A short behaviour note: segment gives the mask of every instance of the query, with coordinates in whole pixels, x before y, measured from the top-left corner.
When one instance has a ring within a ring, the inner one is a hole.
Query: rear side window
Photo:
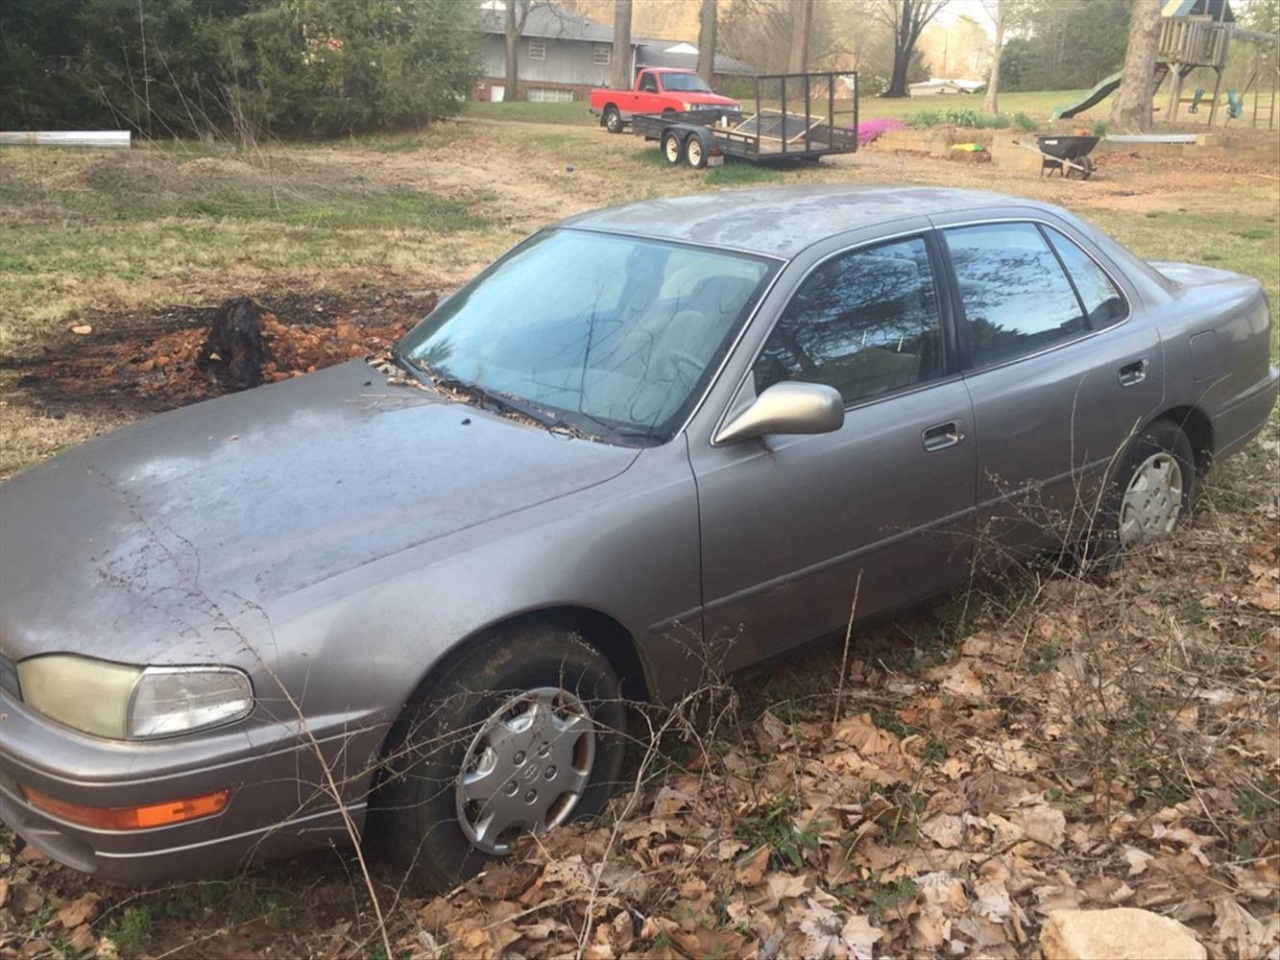
[[[1127,305],[1122,295],[1102,268],[1071,240],[1054,230],[1046,228],[1045,233],[1064,264],[1082,302],[1089,327],[1096,330],[1109,326],[1125,318],[1128,313]]]
[[[1070,339],[1088,329],[1082,307],[1059,261],[1036,226],[1031,223],[1002,223],[943,230],[958,283],[964,314],[964,331],[972,366],[982,366],[1033,353],[1062,340]]]
[[[938,378],[943,370],[941,325],[932,272],[923,239],[915,238],[838,255],[819,266],[803,283],[775,327],[752,370],[757,393],[778,382],[788,380],[827,384],[837,389],[847,405]]]

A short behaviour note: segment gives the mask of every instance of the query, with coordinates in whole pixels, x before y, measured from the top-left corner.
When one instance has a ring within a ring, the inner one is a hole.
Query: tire
[[[605,656],[577,636],[552,624],[532,624],[500,631],[473,642],[429,677],[410,700],[388,737],[380,781],[373,798],[369,830],[371,845],[422,890],[441,890],[469,877],[506,854],[520,832],[542,833],[569,820],[597,815],[617,783],[625,751],[627,713],[617,676]]]
[[[677,132],[668,130],[663,133],[661,139],[661,151],[668,165],[675,166],[679,164],[683,157],[683,152],[680,137]]]
[[[1096,528],[1094,557],[1105,560],[1168,535],[1180,520],[1189,514],[1195,496],[1196,476],[1195,455],[1190,441],[1177,425],[1167,420],[1159,420],[1149,426],[1129,444],[1112,478]]]
[[[1082,171],[1079,167],[1063,165],[1066,178],[1073,179],[1087,180],[1091,176],[1095,169],[1092,161],[1088,156],[1082,157],[1074,162],[1084,169]]]
[[[686,139],[684,150],[685,159],[690,168],[701,169],[707,166],[708,151],[706,145],[697,134],[692,134]]]
[[[615,134],[619,134],[623,132],[624,122],[618,109],[612,105],[605,108],[602,119],[603,124],[609,133]]]

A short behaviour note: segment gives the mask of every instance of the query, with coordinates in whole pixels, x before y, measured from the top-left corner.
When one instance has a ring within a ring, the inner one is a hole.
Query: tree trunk
[[[631,61],[631,40],[632,0],[616,0],[615,5],[613,50],[612,51],[612,86],[616,89],[630,89],[633,84]]]
[[[520,0],[506,0],[505,41],[505,78],[504,101],[518,101],[518,84],[519,74],[517,54],[517,43],[524,26],[524,18],[518,16],[517,9]]]
[[[882,96],[886,98],[903,98],[909,95],[907,88],[907,76],[910,58],[910,54],[903,55],[900,50],[896,50],[894,63],[889,86]]]
[[[814,0],[799,0],[796,7],[793,20],[789,64],[789,73],[804,73],[809,67],[810,38],[811,34]]]
[[[883,96],[887,98],[903,98],[909,95],[907,84],[911,59],[916,43],[923,28],[936,13],[941,4],[931,8],[928,0],[894,0],[894,60],[890,83]]]
[[[1160,0],[1134,0],[1131,22],[1120,87],[1112,106],[1110,124],[1119,130],[1134,132],[1146,132],[1151,129],[1153,120],[1152,84],[1155,74],[1158,42],[1162,20]]]
[[[1007,0],[997,0],[995,11],[995,31],[993,60],[984,99],[983,108],[984,112],[994,114],[998,113],[998,93],[1000,61],[1003,49],[1005,25],[1007,9]]]
[[[713,83],[715,55],[717,43],[717,0],[701,0],[697,71],[700,77],[709,85]]]

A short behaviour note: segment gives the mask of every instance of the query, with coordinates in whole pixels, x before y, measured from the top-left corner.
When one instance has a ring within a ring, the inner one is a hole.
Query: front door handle
[[[1147,362],[1144,358],[1121,367],[1118,372],[1119,383],[1123,386],[1133,386],[1146,380]]]
[[[932,426],[922,432],[922,441],[925,451],[933,452],[955,446],[965,439],[961,424],[958,420]]]

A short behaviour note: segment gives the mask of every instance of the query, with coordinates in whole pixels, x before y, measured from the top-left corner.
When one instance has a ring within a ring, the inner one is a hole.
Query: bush
[[[875,118],[870,120],[860,121],[857,126],[858,141],[860,146],[865,146],[875,141],[882,134],[889,131],[907,129],[908,125],[902,121],[894,118]]]
[[[948,125],[976,129],[1007,129],[1014,121],[1006,114],[983,114],[971,108],[962,108],[943,111],[924,111],[908,117],[906,123],[913,128],[930,128],[942,125]],[[1033,121],[1031,129],[1035,126]]]

